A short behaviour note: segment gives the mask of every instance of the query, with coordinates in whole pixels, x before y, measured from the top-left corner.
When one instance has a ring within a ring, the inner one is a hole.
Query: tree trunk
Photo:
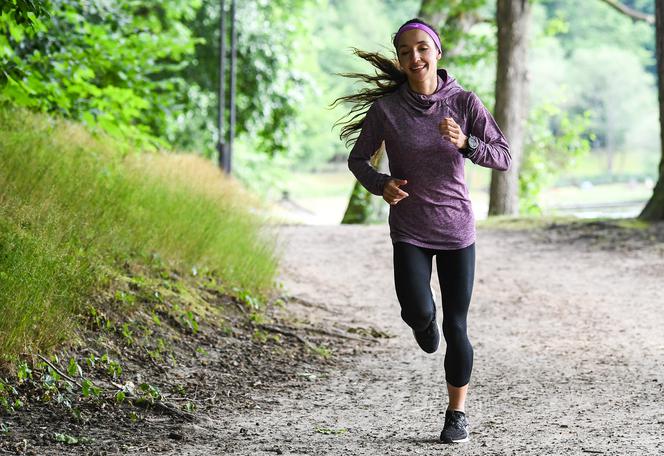
[[[356,180],[345,212],[341,222],[343,224],[361,224],[380,220],[385,218],[387,213],[386,208],[387,205],[382,198],[373,198],[373,195],[368,191]],[[389,174],[388,160],[384,157],[386,156],[384,141],[380,148],[369,161],[378,171],[385,174]]]
[[[498,28],[498,41],[495,114],[495,119],[509,142],[512,161],[509,171],[503,172],[493,170],[492,175],[490,192],[489,215],[518,215],[519,209],[518,190],[519,186],[518,179],[523,152],[524,136],[524,127],[526,119],[528,102],[527,95],[528,90],[527,67],[526,62],[531,11],[530,0],[498,0],[496,16]]]
[[[659,167],[659,176],[658,181],[654,189],[653,194],[638,218],[651,221],[660,221],[664,220],[664,0],[655,0],[656,53],[658,82],[659,105],[660,127],[660,147],[662,156]]]

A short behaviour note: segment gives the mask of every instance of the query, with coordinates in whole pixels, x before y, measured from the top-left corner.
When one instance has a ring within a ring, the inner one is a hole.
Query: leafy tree
[[[642,65],[632,52],[610,46],[594,48],[579,48],[570,57],[570,80],[575,81],[574,87],[570,87],[570,92],[574,94],[568,105],[572,112],[592,111],[590,128],[597,136],[594,146],[604,151],[606,158],[606,172],[610,174],[614,171],[616,153],[626,148],[635,149],[640,141],[651,145],[657,142],[655,118],[657,114],[657,106],[654,96],[655,81],[651,74],[646,73]]]
[[[314,83],[301,64],[301,57],[313,45],[312,32],[313,24],[304,20],[305,10],[316,0],[258,0],[237,3],[236,23],[238,40],[237,117],[236,134],[249,136],[254,147],[270,156],[289,151],[293,144],[293,136],[297,130],[295,120],[306,90]],[[205,151],[207,155],[212,155],[214,142],[206,137],[201,137],[201,132],[216,131],[218,82],[219,76],[219,29],[220,9],[218,0],[202,0],[201,8],[186,23],[194,35],[201,38],[196,44],[192,64],[185,68],[183,75],[190,85],[186,98],[187,109],[181,115],[171,136],[172,141],[180,147]],[[230,46],[230,12],[227,8],[226,13],[227,45]],[[226,81],[225,88],[229,91],[230,84]]]
[[[0,18],[0,56],[2,67],[0,86],[0,99],[36,110],[61,114],[143,146],[172,146],[188,149],[197,149],[209,156],[214,154],[217,108],[219,22],[219,2],[210,0],[169,0],[165,2],[142,0],[120,0],[113,2],[90,2],[86,0],[4,1]],[[256,148],[271,155],[288,150],[293,135],[295,118],[307,77],[296,63],[300,50],[308,45],[308,24],[298,16],[312,0],[257,0],[249,2],[238,2],[238,106],[237,133],[248,137]]]
[[[82,0],[49,0],[43,4],[50,14],[29,33],[21,35],[12,32],[11,23],[7,22],[10,34],[5,34],[6,46],[2,49],[13,71],[5,73],[7,80],[0,94],[3,99],[40,111],[57,113],[84,122],[92,127],[99,127],[114,136],[129,139],[143,145],[162,144],[170,114],[178,107],[179,95],[186,83],[177,73],[192,53],[195,40],[182,21],[194,13],[198,1],[174,0],[160,4],[147,1],[120,0],[116,2],[89,2]]]
[[[9,79],[20,78],[20,73],[15,63],[12,58],[13,54],[12,44],[19,43],[24,40],[26,36],[34,36],[39,30],[44,30],[44,26],[41,19],[48,14],[45,6],[44,1],[9,0],[0,4],[0,82],[5,85]]]
[[[578,114],[571,114],[552,103],[543,103],[532,109],[529,115],[528,124],[524,147],[524,157],[519,174],[519,212],[523,214],[542,214],[539,199],[542,190],[547,186],[553,183],[554,179],[567,169],[571,168],[577,159],[588,153],[594,135],[588,132],[590,121],[590,113]]]
[[[654,31],[652,25],[642,21],[634,22],[627,20],[625,16],[603,4],[603,0],[594,1],[558,0],[538,0],[546,8],[548,17],[559,19],[560,30],[557,38],[568,56],[572,54],[579,48],[593,48],[610,46],[630,51],[637,56],[640,62],[647,67],[648,71],[655,75],[655,62]],[[652,13],[655,3],[651,0],[637,0],[623,3],[629,4],[645,13]]]
[[[635,7],[634,2],[629,2],[629,5],[613,0],[604,0],[604,3],[608,3],[623,14],[635,20],[651,24],[655,23],[655,40],[656,72],[658,79],[659,114],[660,126],[660,146],[661,158],[659,168],[659,177],[650,199],[640,214],[639,218],[652,221],[659,221],[664,220],[664,79],[662,75],[664,72],[664,6],[660,0],[656,0],[651,3],[651,11],[654,11],[654,16],[650,16],[642,12],[628,7]],[[637,5],[643,5],[639,1]]]

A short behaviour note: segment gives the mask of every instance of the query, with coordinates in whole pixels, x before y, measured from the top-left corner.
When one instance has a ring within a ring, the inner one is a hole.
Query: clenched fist
[[[407,180],[391,178],[385,185],[383,191],[383,199],[391,205],[395,205],[401,200],[409,196],[409,194],[398,187],[407,184]]]
[[[439,130],[441,135],[446,139],[453,143],[457,148],[462,149],[467,146],[467,138],[462,131],[460,127],[454,120],[452,117],[445,117],[439,124]]]

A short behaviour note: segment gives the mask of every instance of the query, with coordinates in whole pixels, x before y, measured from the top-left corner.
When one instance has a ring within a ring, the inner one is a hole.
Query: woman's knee
[[[456,345],[469,343],[467,335],[467,326],[465,323],[455,319],[445,318],[444,317],[442,326],[443,334],[447,344]]]
[[[421,331],[427,328],[428,326],[435,317],[435,312],[433,308],[426,309],[425,306],[415,305],[408,305],[404,306],[402,305],[401,317],[408,326],[417,331]]]

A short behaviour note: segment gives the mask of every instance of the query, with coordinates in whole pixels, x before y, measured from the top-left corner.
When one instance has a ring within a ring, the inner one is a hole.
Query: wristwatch
[[[461,149],[461,152],[464,157],[469,157],[473,155],[475,153],[479,146],[479,139],[473,135],[471,133],[467,139],[467,145],[465,148]]]

